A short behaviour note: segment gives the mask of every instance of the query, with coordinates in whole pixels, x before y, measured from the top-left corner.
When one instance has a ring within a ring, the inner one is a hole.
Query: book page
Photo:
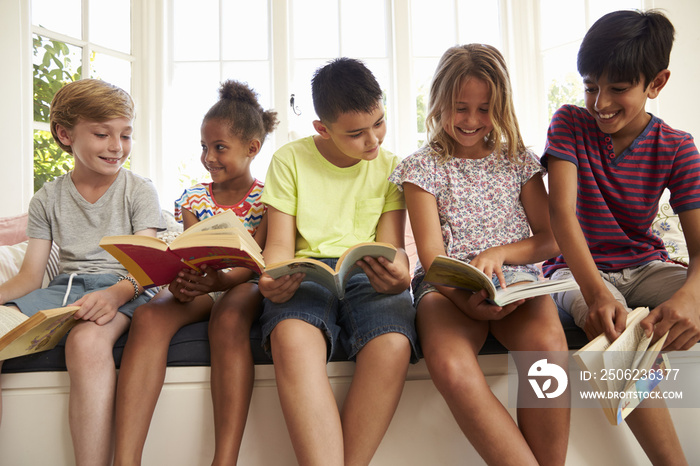
[[[338,296],[338,287],[336,283],[336,272],[323,262],[310,258],[297,258],[272,264],[265,269],[265,273],[276,279],[285,275],[291,275],[297,273],[305,273],[305,280],[316,282],[325,287]]]
[[[0,337],[5,335],[24,321],[28,319],[28,317],[20,312],[18,309],[12,308],[8,306],[0,306]]]
[[[250,250],[260,252],[260,247],[245,227],[242,221],[230,210],[223,212],[196,223],[191,226],[176,238],[173,243],[177,242],[179,238],[191,236],[193,234],[206,231],[211,233],[232,234],[237,236],[249,246]]]
[[[576,289],[580,288],[574,279],[569,278],[563,279],[548,280],[512,285],[504,289],[500,289],[496,292],[495,303],[501,305],[505,305],[518,300],[538,296]]]
[[[647,308],[638,308],[628,314],[626,328],[618,338],[610,344],[604,355],[605,364],[608,369],[633,369],[637,365],[647,349],[651,340],[651,336],[647,337],[643,329],[639,324],[641,321],[649,312]],[[609,382],[610,389],[614,391],[620,391],[625,384],[624,380]]]
[[[436,285],[455,287],[475,292],[486,289],[489,297],[492,299],[496,296],[496,289],[490,278],[474,266],[456,259],[444,256],[437,256],[427,271],[425,278],[426,282]]]
[[[374,258],[383,257],[387,258],[392,263],[396,255],[397,250],[392,244],[375,242],[376,243],[362,243],[350,248],[340,257],[336,266],[336,272],[339,277],[339,281],[342,287],[346,285],[350,277],[363,270],[355,264],[364,257],[369,256]]]

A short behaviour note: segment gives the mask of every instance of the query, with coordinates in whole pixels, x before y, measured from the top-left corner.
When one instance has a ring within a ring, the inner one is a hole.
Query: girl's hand
[[[502,268],[504,261],[504,256],[501,254],[499,246],[498,247],[490,248],[480,253],[470,261],[470,264],[482,271],[489,277],[492,277],[494,273],[497,277],[501,288],[506,288],[505,278],[503,274]]]
[[[169,291],[181,302],[190,302],[197,296],[203,295],[215,291],[220,291],[226,289],[224,272],[220,270],[211,270],[205,265],[203,265],[200,272],[190,269],[184,269],[178,273],[178,277],[169,285]]]
[[[85,295],[71,305],[80,306],[80,309],[74,314],[74,318],[82,320],[91,321],[99,325],[104,325],[111,321],[115,316],[120,306],[124,304],[117,293],[109,288],[108,289],[96,291]]]
[[[265,272],[259,279],[258,288],[263,296],[272,302],[277,303],[282,303],[288,301],[292,297],[299,287],[305,275],[302,273],[295,273],[297,274],[283,276],[277,279],[274,279]]]
[[[488,295],[484,289],[477,293],[471,293],[471,295],[466,301],[460,300],[458,307],[464,314],[473,319],[482,321],[499,320],[503,318],[512,312],[526,300],[520,300],[503,307],[491,304],[486,299]]]
[[[391,294],[397,294],[402,292],[407,289],[410,283],[410,276],[405,267],[399,267],[396,263],[388,261],[385,257],[375,258],[368,256],[356,263],[367,275],[374,290],[380,293]]]

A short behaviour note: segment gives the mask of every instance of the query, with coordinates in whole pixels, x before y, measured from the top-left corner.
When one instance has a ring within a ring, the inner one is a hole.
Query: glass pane
[[[585,21],[585,9],[583,0],[571,0],[564,2],[557,0],[541,0],[540,8],[541,28],[541,48],[545,50],[573,41],[580,40],[586,32],[587,28]]]
[[[416,96],[416,106],[417,114],[416,125],[418,136],[417,147],[421,147],[426,139],[426,132],[425,119],[427,115],[429,100],[430,85],[439,60],[439,58],[420,59],[414,60],[413,87]]]
[[[598,19],[609,12],[620,10],[635,9],[642,9],[642,2],[639,0],[589,0],[589,14],[590,26]]]
[[[459,32],[459,44],[476,43],[489,44],[501,50],[501,44],[499,0],[458,0],[457,6],[458,10]],[[479,17],[478,21],[473,20],[475,15]]]
[[[292,70],[290,70],[292,77],[290,88],[290,93],[294,94],[294,102],[295,112],[291,108],[287,108],[287,118],[289,118],[289,125],[290,131],[289,140],[292,140],[316,133],[315,132],[311,123],[318,118],[314,110],[311,92],[311,80],[316,70],[327,63],[327,60],[321,59],[316,60],[298,60],[294,61]]]
[[[196,1],[186,0],[173,0],[173,27],[172,38],[173,56],[175,61],[219,60],[219,4],[217,0],[200,0]]]
[[[222,63],[222,80],[232,79],[247,83],[254,91],[258,93],[258,100],[264,109],[272,108],[272,88],[270,68],[269,62],[262,61],[260,62],[226,62]]]
[[[292,34],[293,54],[294,58],[312,58],[335,57],[339,56],[338,5],[337,1],[319,0],[291,0],[290,4],[292,19],[290,26]]]
[[[93,53],[91,61],[90,77],[103,80],[120,87],[131,94],[131,63],[125,60],[113,57],[109,55],[101,53]]]
[[[57,177],[70,171],[74,166],[73,156],[65,152],[57,145],[49,131],[35,130],[34,133],[34,192],[41,188],[45,182],[51,181]]]
[[[583,84],[582,79],[577,71],[576,62],[576,56],[580,43],[576,42],[565,47],[543,54],[543,69],[545,84],[545,89],[548,105],[548,120],[550,119],[554,111],[564,104],[583,105]]]
[[[341,22],[341,54],[350,57],[383,58],[387,56],[387,37],[386,2],[382,0],[342,0],[340,14]]]
[[[162,205],[171,208],[173,201],[182,194],[183,189],[203,180],[208,176],[201,163],[200,127],[205,113],[217,101],[220,82],[220,72],[219,63],[199,63],[182,63],[174,65],[171,84],[165,93],[162,114],[164,131],[163,152],[167,156],[163,165],[164,190],[161,194]]]
[[[221,32],[222,38],[222,56],[224,60],[266,60],[269,56],[269,43],[270,39],[269,26],[269,6],[267,1],[233,0],[222,1],[222,23],[226,25],[233,24],[235,27],[224,27]]]
[[[60,1],[52,0],[32,0],[31,4],[32,24],[37,25],[56,32],[77,38],[82,38],[81,27],[81,0],[64,0]]]
[[[54,95],[65,83],[81,79],[81,48],[70,45],[38,35],[33,35],[33,80],[34,102],[34,121],[49,122],[49,106]]]
[[[130,53],[131,45],[131,4],[130,0],[110,0],[108,3],[103,0],[90,0],[89,5],[89,41],[102,46],[125,53]]]
[[[455,21],[449,20],[455,16],[453,0],[411,0],[411,27],[413,56],[420,57],[441,56],[446,49],[456,44],[457,38]],[[427,25],[440,25],[437,27],[427,27]]]

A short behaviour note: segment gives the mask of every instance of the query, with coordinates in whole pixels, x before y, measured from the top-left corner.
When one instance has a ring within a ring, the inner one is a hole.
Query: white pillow
[[[653,231],[662,239],[671,259],[677,261],[689,264],[689,254],[678,216],[673,211],[669,203],[670,195],[669,191],[665,190],[659,202],[659,209],[657,217],[652,226]]]
[[[13,245],[0,246],[0,283],[3,283],[16,275],[19,271],[25,255],[28,241],[26,241]],[[42,283],[43,288],[58,274],[58,247],[53,243],[46,271]]]

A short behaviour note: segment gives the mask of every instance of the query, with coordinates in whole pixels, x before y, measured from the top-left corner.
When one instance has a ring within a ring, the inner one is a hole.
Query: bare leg
[[[494,465],[538,465],[536,460],[523,436],[508,412],[491,391],[478,363],[477,356],[487,334],[488,326],[486,322],[472,320],[458,310],[449,300],[439,293],[431,293],[422,298],[418,308],[417,326],[429,372],[437,388],[443,396],[462,431],[487,464]]]
[[[257,285],[245,283],[238,286],[228,292],[215,303],[209,325],[209,331],[211,358],[211,386],[215,432],[215,449],[213,465],[236,464],[246,423],[254,380],[254,366],[250,343],[250,329],[259,312],[262,298],[257,289]]]
[[[540,465],[565,465],[570,425],[570,391],[568,390],[557,398],[544,401],[537,400],[530,385],[526,382],[529,368],[535,361],[536,353],[532,356],[522,353],[525,358],[517,358],[519,376],[517,417],[519,428]],[[510,351],[525,352],[546,352],[549,363],[556,363],[566,371],[568,358],[568,348],[565,335],[554,303],[549,296],[541,296],[528,301],[503,319],[491,323],[491,331]],[[546,406],[541,408],[533,407],[543,403]]]
[[[115,390],[116,386],[116,371],[112,352],[114,344],[120,335],[125,332],[129,324],[129,318],[118,312],[112,321],[102,326],[86,321],[81,322],[70,332],[66,344],[66,363],[70,379],[69,421],[77,466],[109,465],[111,461]]]
[[[327,376],[326,367],[327,344],[323,334],[315,327],[303,321],[295,319],[288,319],[278,323],[271,335],[271,348],[282,409],[299,465],[343,466],[343,434],[337,405]]]
[[[173,336],[179,329],[188,324],[204,320],[208,317],[213,302],[208,295],[198,296],[190,303],[181,303],[173,298],[169,291],[163,289],[154,299],[136,309],[122,359],[117,390],[116,409],[116,434],[115,465],[141,465],[142,454],[151,420],[160,394],[166,373],[168,349]]]
[[[688,463],[685,457],[672,420],[669,412],[664,401],[660,400],[647,399],[631,412],[625,420],[653,465],[687,465]]]
[[[343,430],[345,458],[345,465],[365,465],[369,464],[390,423],[400,399],[411,355],[411,349],[408,339],[400,333],[389,333],[377,337],[367,343],[357,355],[357,361],[352,383],[344,403],[341,417]]]

